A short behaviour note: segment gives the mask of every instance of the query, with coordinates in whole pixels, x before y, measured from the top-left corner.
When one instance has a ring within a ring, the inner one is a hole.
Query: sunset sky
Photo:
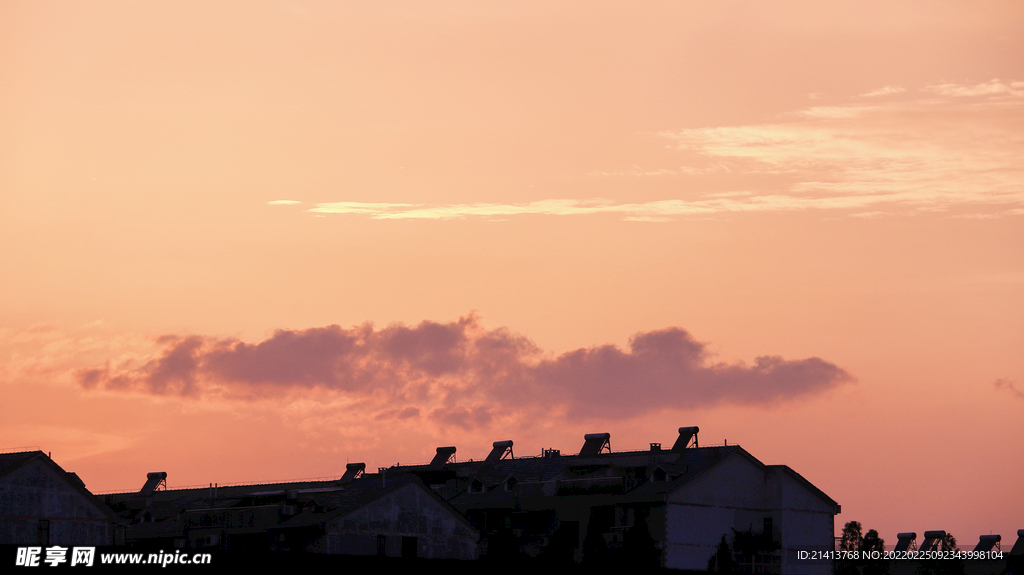
[[[1024,524],[1024,89],[1024,3],[1016,2],[344,2],[30,1],[0,2],[0,450],[37,445],[94,491],[138,490],[149,471],[167,471],[170,486],[340,476],[349,460],[370,467],[429,461],[437,445],[457,445],[459,460],[483,458],[494,440],[513,439],[517,456],[551,447],[575,454],[587,432],[609,432],[614,450],[645,449],[650,441],[671,444],[680,425],[699,425],[701,444],[737,443],[766,464],[787,464],[842,505],[835,527],[855,519],[895,544],[897,531],[948,530],[969,548],[990,531],[1010,541]]]

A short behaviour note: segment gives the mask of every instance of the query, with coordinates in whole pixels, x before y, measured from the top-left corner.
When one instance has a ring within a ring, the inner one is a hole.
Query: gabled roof
[[[648,481],[641,484],[626,495],[636,498],[641,498],[655,496],[664,496],[688,483],[732,454],[740,454],[750,459],[758,465],[763,466],[759,461],[737,445],[732,446],[692,448],[687,449],[681,453],[678,459],[658,462],[655,466],[665,469],[669,477],[669,481]]]
[[[413,483],[423,484],[415,477],[405,477],[382,479],[376,473],[361,478],[353,482],[343,490],[325,493],[321,499],[322,504],[331,510],[325,513],[309,513],[305,512],[294,518],[282,523],[280,527],[292,527],[307,524],[323,523],[340,516],[346,515],[364,507],[386,495]],[[424,491],[431,491],[424,487]]]
[[[365,474],[360,477],[343,483],[339,480],[311,481],[162,490],[147,496],[134,492],[106,495],[108,504],[127,504],[129,508],[124,511],[126,518],[135,517],[130,533],[135,537],[163,537],[180,536],[184,524],[174,520],[180,512],[213,512],[279,505],[285,502],[297,501],[302,509],[298,514],[266,528],[270,530],[323,527],[328,522],[356,511],[391,493],[411,485],[417,485],[420,490],[439,504],[452,510],[453,515],[469,529],[474,529],[458,512],[426,486],[414,475],[383,476],[379,474]],[[155,521],[151,523],[137,521],[138,514],[144,508]]]
[[[518,469],[500,468],[487,466],[479,468],[472,476],[471,479],[479,480],[486,488],[492,488],[496,486],[504,484],[511,476],[515,476],[517,481],[530,481],[536,479],[533,474]]]
[[[94,495],[86,488],[84,483],[77,474],[67,472],[57,464],[45,453],[39,450],[34,451],[7,453],[0,454],[0,480],[29,464],[37,461],[52,471],[54,475],[62,480],[71,488],[92,504],[95,508],[113,522],[117,520],[116,515]]]
[[[798,482],[816,496],[827,503],[835,507],[837,513],[839,513],[840,505],[794,470],[785,465],[772,465],[767,467],[780,470]]]
[[[392,478],[385,478],[378,474],[370,474],[357,479],[342,491],[333,492],[324,499],[324,503],[330,510],[326,512],[315,513],[310,510],[305,510],[296,516],[273,527],[270,529],[286,529],[318,526],[322,527],[334,520],[351,514],[379,500],[389,494],[410,486],[414,486],[439,505],[449,510],[454,518],[473,533],[477,533],[476,529],[457,511],[430,489],[417,476],[404,476]]]
[[[4,453],[0,455],[0,478],[13,471],[20,468],[33,459],[37,457],[47,457],[42,451],[25,451],[27,452]]]
[[[151,495],[145,496],[138,492],[111,493],[104,496],[108,504],[127,502],[132,500],[141,499],[149,500],[151,505],[170,504],[185,507],[209,507],[211,501],[217,501],[219,506],[223,506],[224,501],[234,500],[238,502],[246,498],[283,496],[289,491],[296,491],[300,496],[312,493],[319,493],[345,489],[338,480],[325,480],[225,486],[195,487],[154,491]]]
[[[468,462],[448,465],[454,468],[469,471],[468,480],[479,479],[489,487],[499,484],[510,475],[515,475],[519,481],[515,490],[489,489],[482,493],[470,493],[464,489],[450,501],[456,505],[513,507],[517,498],[542,496],[544,490],[542,484],[557,483],[559,487],[571,488],[575,485],[611,486],[609,482],[621,481],[622,493],[616,496],[628,500],[660,499],[733,453],[741,453],[761,468],[765,466],[738,446],[689,448],[681,452],[661,451],[640,451],[607,453],[592,457],[573,455],[547,458],[541,457],[507,459],[491,464]],[[638,467],[647,468],[660,467],[668,473],[669,481],[656,481],[638,479],[630,474]],[[414,474],[417,469],[399,468]]]
[[[575,455],[547,458],[542,457],[507,459],[496,463],[464,462],[447,466],[467,481],[459,493],[449,500],[459,508],[515,507],[519,501],[540,496],[550,496],[565,489],[570,491],[577,487],[582,493],[593,487],[595,493],[621,489],[614,497],[622,501],[651,501],[664,499],[729,458],[740,457],[762,472],[773,470],[786,474],[814,495],[838,510],[838,504],[796,472],[784,465],[767,466],[737,444],[725,446],[691,447],[678,452],[664,451],[640,451],[607,453],[594,457],[582,457]],[[515,490],[491,489],[472,493],[467,490],[469,480],[479,479],[490,488],[511,474],[515,474],[519,482]],[[665,471],[666,481],[654,481],[651,471],[658,468]],[[416,473],[416,468],[392,468],[403,472]],[[647,478],[638,474],[638,468],[645,468]]]

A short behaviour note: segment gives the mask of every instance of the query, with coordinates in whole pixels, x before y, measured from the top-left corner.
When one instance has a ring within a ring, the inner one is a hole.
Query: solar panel
[[[924,531],[924,540],[919,547],[919,551],[925,552],[926,551],[935,551],[939,549],[939,545],[946,535],[946,532],[942,530]]]
[[[167,472],[151,472],[147,474],[147,481],[139,492],[145,496],[151,495],[160,485],[166,486],[166,482]]]
[[[346,465],[346,471],[339,481],[348,482],[353,480],[362,475],[365,470],[365,463],[359,462],[357,463],[350,463]]]
[[[1011,550],[1010,553],[1011,556],[1020,556],[1024,555],[1024,529],[1019,529],[1017,532],[1018,538]]]
[[[456,446],[448,446],[446,447],[437,447],[435,456],[431,462],[429,467],[436,468],[443,467],[454,455],[456,451]]]
[[[999,546],[998,545],[1001,540],[1001,536],[997,534],[992,535],[980,535],[979,542],[974,549],[975,552],[983,552],[990,551]]]
[[[894,550],[898,552],[904,551],[908,551],[914,543],[916,539],[916,532],[897,533],[898,542]]]
[[[606,447],[610,454],[610,433],[593,433],[585,435],[585,442],[579,453],[579,457],[591,457],[599,455]]]
[[[507,453],[510,457],[514,458],[512,453],[513,441],[511,440],[506,440],[502,441],[497,441],[492,444],[492,450],[485,459],[485,462],[493,463],[502,460]]]
[[[672,452],[680,452],[684,450],[689,446],[691,439],[693,440],[693,446],[697,448],[697,434],[700,428],[696,426],[690,426],[688,427],[680,427],[678,430],[679,435],[672,448]]]

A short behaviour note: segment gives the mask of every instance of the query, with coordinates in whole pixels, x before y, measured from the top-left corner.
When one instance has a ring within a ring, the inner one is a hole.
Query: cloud
[[[94,389],[101,385],[108,389],[142,389],[150,393],[161,395],[170,393],[182,395],[193,395],[197,393],[196,380],[199,364],[198,353],[205,343],[204,339],[197,336],[181,338],[164,337],[157,341],[166,346],[160,358],[148,360],[139,370],[118,372],[109,365],[102,367],[84,369],[77,371],[77,377],[80,384],[87,389]]]
[[[613,204],[610,200],[598,198],[586,200],[558,199],[543,200],[522,204],[493,204],[489,203],[432,205],[426,204],[403,204],[344,202],[322,203],[307,211],[315,213],[350,214],[363,214],[375,219],[446,219],[461,218],[470,216],[487,217],[530,214],[549,215],[580,215],[622,212],[625,206]]]
[[[648,216],[628,216],[622,219],[625,221],[652,222],[662,222],[673,221],[673,219],[668,217]]]
[[[932,212],[957,210],[1001,217],[1019,214],[1024,207],[1024,82],[995,80],[977,85],[942,84],[925,87],[930,97],[910,100],[810,107],[781,116],[781,120],[772,123],[695,128],[662,132],[657,136],[670,140],[687,164],[670,169],[636,166],[626,171],[591,172],[591,177],[651,177],[680,182],[680,189],[694,189],[688,178],[724,179],[747,178],[741,191],[746,197],[686,193],[685,197],[625,204],[608,198],[574,199],[545,199],[523,203],[464,203],[458,204],[363,202],[350,201],[319,203],[306,211],[316,214],[349,214],[384,220],[443,220],[472,218],[492,220],[526,216],[576,216],[613,215],[627,221],[655,222],[713,214],[820,210],[842,211],[846,214]],[[905,92],[905,87],[887,86],[861,96],[874,97]]]
[[[997,389],[1001,389],[1006,390],[1011,393],[1015,397],[1024,400],[1024,391],[1017,389],[1011,380],[1004,378],[999,378],[994,381],[994,387]]]
[[[61,461],[74,461],[112,453],[127,449],[137,444],[140,439],[136,434],[114,434],[53,422],[55,423],[21,423],[3,426],[4,437],[30,437],[40,445],[51,446],[58,446],[61,451]],[[40,446],[24,446],[38,449]]]
[[[886,86],[860,95],[863,97],[875,97],[888,95],[907,92],[904,88],[899,86]]]
[[[998,79],[993,79],[988,82],[971,86],[954,84],[929,85],[926,90],[945,96],[960,97],[987,96],[1008,96],[1019,97],[1024,96],[1024,82],[1003,82]]]
[[[881,217],[890,216],[891,214],[887,212],[875,211],[871,212],[864,212],[854,213],[850,214],[850,217],[870,219]]]
[[[485,405],[478,405],[470,407],[458,404],[453,406],[441,406],[434,408],[429,417],[442,425],[457,427],[465,431],[469,431],[478,428],[486,427],[491,422],[493,415],[493,409]]]
[[[632,170],[624,171],[601,172],[601,171],[587,173],[590,176],[653,176],[674,175],[680,172],[688,173],[687,167],[683,167],[678,170],[672,169],[645,169],[635,165]]]
[[[831,119],[829,120],[842,119],[861,118],[870,112],[878,109],[878,106],[873,106],[859,105],[857,106],[817,106],[798,111],[792,115],[818,119]]]
[[[886,104],[813,107],[791,115],[792,120],[768,124],[693,129],[662,133],[684,151],[701,155],[715,162],[729,161],[738,173],[773,175],[790,183],[774,194],[753,196],[743,203],[776,210],[813,209],[852,210],[856,212],[898,212],[970,209],[1007,216],[1024,205],[1024,138],[1019,137],[1024,118],[1024,98],[970,101],[948,98]],[[1010,94],[1005,84],[966,87],[945,85],[934,90],[948,96],[982,90]]]
[[[720,404],[767,405],[812,396],[854,380],[844,369],[819,358],[787,360],[777,356],[757,357],[753,364],[715,362],[705,346],[680,327],[636,333],[625,350],[610,344],[574,350],[557,356],[541,351],[530,339],[502,328],[486,330],[476,315],[470,315],[448,323],[425,321],[415,326],[395,324],[379,329],[368,323],[344,329],[337,325],[301,330],[279,330],[259,343],[199,336],[169,336],[160,338],[158,352],[149,357],[134,358],[75,371],[76,382],[85,389],[189,397],[214,396],[243,401],[306,394],[313,390],[352,400],[376,420],[416,418],[423,414],[439,424],[467,430],[488,425],[498,414],[558,412],[577,418],[600,416],[635,416],[669,406],[698,407]]]
[[[417,417],[421,414],[419,408],[413,407],[408,407],[401,409],[391,409],[385,410],[375,415],[374,420],[398,419],[408,419]]]

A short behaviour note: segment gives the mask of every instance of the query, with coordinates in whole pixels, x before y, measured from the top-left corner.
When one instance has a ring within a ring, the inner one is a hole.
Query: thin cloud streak
[[[367,415],[379,420],[427,417],[437,423],[466,429],[488,425],[500,406],[501,413],[559,412],[574,419],[601,416],[635,416],[669,406],[688,408],[721,404],[766,406],[811,396],[853,381],[853,377],[839,366],[819,358],[788,360],[775,356],[756,357],[754,364],[715,362],[706,346],[679,327],[636,333],[625,350],[610,344],[575,350],[556,356],[542,352],[530,339],[505,329],[486,330],[474,314],[449,323],[425,321],[413,327],[397,324],[378,329],[369,323],[344,329],[337,325],[303,330],[277,330],[269,339],[256,343],[199,336],[168,336],[160,339],[158,354],[75,371],[75,380],[85,389],[186,397],[218,396],[237,401],[283,397],[313,390],[362,402]]]
[[[601,198],[587,200],[559,199],[545,200],[523,204],[471,204],[423,205],[345,202],[321,204],[307,211],[317,213],[366,215],[374,219],[451,219],[471,217],[488,218],[531,214],[560,216],[614,214],[632,221],[664,221],[670,217],[714,214],[732,212],[754,212],[857,207],[877,203],[877,199],[872,197],[830,198],[803,198],[781,195],[762,195],[740,200],[719,197],[699,200],[664,200],[641,203],[616,204]]]
[[[954,84],[947,84],[933,85],[926,88],[926,90],[945,96],[961,97],[982,96],[1010,96],[1019,97],[1024,96],[1024,82],[1017,81],[1013,82],[1003,82],[998,79],[993,79],[988,82],[970,86]]]
[[[877,99],[870,105],[816,106],[788,114],[787,121],[769,124],[699,128],[659,133],[681,151],[706,162],[669,169],[646,169],[636,165],[632,171],[592,172],[593,177],[704,177],[745,175],[782,177],[791,182],[782,189],[755,193],[748,190],[734,191],[747,197],[707,194],[693,198],[618,204],[610,199],[548,199],[524,203],[421,204],[352,201],[320,203],[306,211],[315,214],[354,214],[382,220],[446,220],[464,218],[497,219],[527,215],[557,216],[618,215],[624,220],[658,222],[682,217],[729,213],[822,210],[901,213],[960,210],[981,212],[989,216],[1018,216],[1024,204],[1024,82],[993,81],[976,85],[941,84],[923,89],[936,96],[925,100],[885,102],[883,97],[905,93],[902,87],[889,86],[861,95]]]
[[[936,100],[832,107],[814,107],[796,114],[794,121],[761,125],[694,129],[662,134],[676,142],[679,148],[721,161],[728,159],[741,171],[781,175],[797,179],[789,188],[789,198],[810,198],[797,206],[860,209],[868,207],[922,211],[967,208],[1007,215],[1024,205],[1024,141],[1018,129],[1024,118],[1024,95],[1000,84],[969,87],[946,85],[933,89],[945,95],[1010,95],[1015,97],[975,98],[969,101]]]
[[[898,86],[886,86],[860,95],[863,97],[876,97],[902,93],[906,92],[905,88]]]

